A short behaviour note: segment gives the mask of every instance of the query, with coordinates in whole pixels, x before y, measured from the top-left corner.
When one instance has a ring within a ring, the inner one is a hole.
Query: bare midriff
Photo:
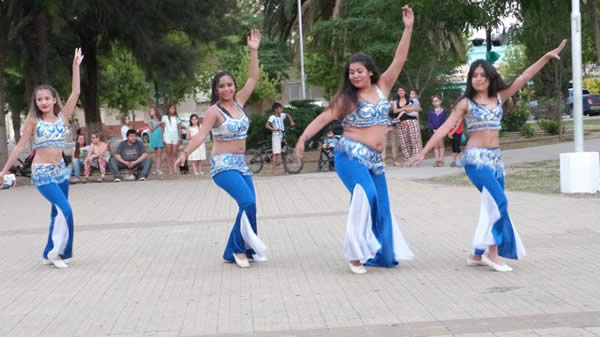
[[[55,147],[43,147],[36,149],[35,158],[34,156],[33,164],[56,164],[60,163],[63,159],[62,154],[63,156],[63,150],[61,146],[61,148]]]
[[[483,130],[481,131],[469,132],[469,137],[467,147],[473,147],[490,148],[499,147],[500,144],[499,139],[499,130]]]
[[[228,141],[220,141],[215,139],[211,153],[215,155],[223,153],[245,153],[246,147],[246,143],[245,139]]]
[[[376,125],[376,126],[360,128],[350,127],[345,127],[343,135],[344,137],[349,138],[369,147],[379,152],[383,151],[385,146],[385,142],[386,134],[388,130],[388,126],[382,125]]]

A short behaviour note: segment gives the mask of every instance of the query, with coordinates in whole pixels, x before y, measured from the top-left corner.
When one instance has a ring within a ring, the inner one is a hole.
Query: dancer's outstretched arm
[[[4,175],[8,174],[11,167],[23,150],[26,144],[28,144],[32,136],[37,123],[31,118],[27,118],[25,122],[23,133],[19,141],[10,154],[7,161],[4,166],[0,174],[0,184],[4,176]]]
[[[247,101],[252,93],[255,87],[259,77],[259,71],[258,50],[260,43],[261,37],[261,33],[256,29],[252,29],[251,34],[247,38],[247,44],[250,50],[250,62],[248,72],[248,78],[246,83],[242,89],[237,92],[236,96],[236,100],[240,105],[244,106]]]
[[[406,5],[402,7],[403,15],[403,20],[405,28],[398,46],[396,50],[394,58],[391,64],[385,72],[381,76],[377,84],[383,92],[386,97],[392,88],[398,77],[407,59],[410,44],[414,21],[414,16],[412,8],[411,8]]]
[[[534,76],[545,66],[548,61],[554,58],[556,59],[560,59],[559,55],[564,48],[568,40],[565,39],[561,41],[558,47],[548,52],[532,65],[525,70],[520,76],[515,79],[509,87],[500,91],[500,93],[502,104],[514,95]]]
[[[68,121],[75,109],[80,93],[80,73],[79,68],[82,61],[84,57],[82,53],[81,48],[76,48],[75,51],[72,67],[72,90],[70,95],[62,110],[63,118]]]
[[[463,98],[454,108],[449,116],[439,129],[437,129],[420,153],[410,158],[407,164],[409,166],[414,166],[423,160],[426,154],[433,148],[435,144],[439,143],[449,132],[456,124],[457,122],[462,120],[466,113],[468,108],[466,98]]]
[[[305,148],[305,142],[307,141],[320,131],[321,129],[339,117],[337,115],[332,109],[326,109],[309,124],[299,138],[295,146],[295,154],[298,160],[302,159],[304,152]]]
[[[194,136],[191,139],[188,144],[183,150],[174,165],[176,170],[178,166],[184,165],[186,159],[189,154],[195,150],[202,144],[209,133],[216,123],[218,114],[216,106],[213,105],[208,109],[204,118],[204,123],[205,127],[200,128],[199,132]]]

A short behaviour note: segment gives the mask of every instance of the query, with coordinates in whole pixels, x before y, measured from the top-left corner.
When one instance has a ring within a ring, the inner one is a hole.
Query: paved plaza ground
[[[479,194],[474,188],[426,184],[412,179],[458,170],[448,168],[437,171],[425,164],[420,169],[387,168],[392,209],[409,244],[417,256],[415,260],[391,269],[369,267],[366,275],[351,274],[342,255],[349,194],[333,172],[256,178],[259,233],[269,248],[269,262],[255,263],[247,270],[222,261],[221,255],[237,209],[233,200],[208,179],[186,179],[77,185],[71,186],[70,197],[76,217],[75,256],[68,270],[41,265],[41,253],[47,234],[50,206],[31,185],[0,192],[0,247],[4,248],[0,265],[0,337],[64,336],[159,337],[186,336],[358,336],[467,336],[471,337],[556,336],[600,336],[600,199],[508,192],[510,214],[527,248],[528,257],[512,264],[513,273],[496,273],[484,267],[466,267],[465,262],[479,210]],[[547,150],[537,149],[521,155],[524,159]]]

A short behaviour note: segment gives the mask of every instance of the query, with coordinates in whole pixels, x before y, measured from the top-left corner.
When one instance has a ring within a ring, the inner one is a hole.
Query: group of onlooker
[[[120,169],[130,169],[138,171],[137,179],[142,181],[146,180],[152,165],[152,161],[147,155],[144,144],[138,139],[135,130],[130,129],[125,132],[126,139],[121,141],[118,146],[112,157],[108,145],[100,134],[91,133],[91,142],[88,146],[84,134],[78,134],[75,145],[71,153],[72,182],[87,182],[93,168],[100,170],[100,176],[96,180],[100,182],[104,181],[107,168],[110,168],[111,173],[115,182],[121,181]],[[84,177],[81,177],[81,168],[84,167]]]
[[[411,90],[408,96],[405,87],[399,87],[397,90],[397,97],[391,101],[392,111],[390,115],[391,123],[391,128],[389,134],[393,164],[397,166],[401,165],[398,154],[398,147],[400,147],[405,161],[419,153],[422,149],[422,144],[421,131],[419,123],[419,114],[422,110],[417,90]],[[427,127],[431,136],[437,131],[446,120],[447,116],[447,112],[442,106],[442,100],[440,96],[434,95],[431,102],[432,106],[427,113]],[[462,123],[458,123],[448,134],[448,138],[452,141],[453,160],[450,166],[456,166],[456,162],[460,155],[461,151],[460,146],[465,140],[462,133]],[[434,146],[435,162],[433,167],[439,167],[444,166],[444,142],[443,140]],[[383,155],[385,159],[386,153],[384,148]]]
[[[120,169],[138,170],[137,180],[146,180],[152,168],[153,160],[149,158],[143,143],[137,136],[136,130],[131,127],[129,116],[124,116],[121,120],[121,141],[112,156],[108,145],[101,134],[91,133],[91,143],[87,145],[86,138],[83,134],[77,133],[75,144],[71,154],[73,182],[88,181],[92,168],[101,171],[97,181],[104,181],[107,168],[109,168],[115,182],[121,181]],[[190,126],[184,126],[182,120],[178,117],[176,105],[169,105],[167,115],[161,116],[159,109],[153,106],[149,110],[150,120],[148,124],[149,138],[149,148],[155,152],[156,167],[152,173],[160,175],[164,174],[161,168],[163,148],[167,153],[167,169],[169,174],[175,174],[174,162],[177,157],[177,152],[183,129],[187,128],[186,138],[189,139],[198,133],[201,127],[200,119],[197,114],[191,114],[190,119]],[[206,150],[203,143],[199,148],[188,156],[188,163],[195,175],[204,174],[202,163],[206,158]],[[84,176],[81,177],[82,167]]]

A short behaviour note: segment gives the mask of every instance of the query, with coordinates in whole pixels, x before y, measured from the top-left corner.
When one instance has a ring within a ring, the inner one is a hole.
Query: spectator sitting
[[[136,131],[133,129],[129,129],[126,133],[127,139],[121,142],[110,161],[110,168],[115,182],[120,182],[121,180],[119,169],[134,169],[141,170],[141,174],[138,174],[137,178],[141,181],[145,181],[147,178],[152,166],[152,160],[149,158],[143,143],[137,139]]]
[[[103,181],[110,156],[107,143],[103,141],[102,136],[98,134],[92,133],[91,138],[91,143],[88,148],[87,156],[84,162],[84,182],[86,182],[90,174],[92,168],[98,168],[101,175],[98,179],[99,183]]]
[[[80,175],[81,169],[87,156],[88,147],[87,144],[86,139],[84,135],[77,135],[75,147],[73,149],[71,155],[72,162],[71,163],[72,173],[74,177],[72,181],[74,183],[80,182]]]

